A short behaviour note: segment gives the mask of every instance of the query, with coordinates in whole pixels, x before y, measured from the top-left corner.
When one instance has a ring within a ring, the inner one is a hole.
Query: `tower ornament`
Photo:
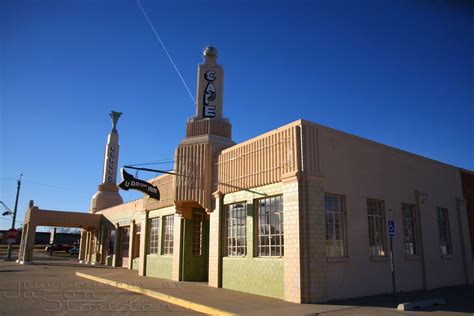
[[[217,57],[217,49],[215,47],[211,46],[208,46],[204,48],[203,52],[203,56],[206,57]]]
[[[120,112],[111,111],[109,115],[112,121],[112,130],[108,133],[107,142],[105,147],[104,164],[102,177],[102,181],[99,185],[97,193],[93,196],[91,201],[90,212],[94,213],[103,209],[118,205],[123,203],[123,200],[119,193],[116,185],[116,181],[119,158],[119,136],[116,128],[117,122],[122,113]]]
[[[118,120],[122,114],[122,112],[120,112],[110,111],[112,112],[108,114],[110,115],[112,122],[112,131],[116,131],[116,127]]]

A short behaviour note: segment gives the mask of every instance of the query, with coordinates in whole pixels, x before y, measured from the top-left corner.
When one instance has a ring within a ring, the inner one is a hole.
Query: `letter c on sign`
[[[216,78],[216,72],[213,70],[209,70],[205,73],[204,78],[208,81],[214,81]]]

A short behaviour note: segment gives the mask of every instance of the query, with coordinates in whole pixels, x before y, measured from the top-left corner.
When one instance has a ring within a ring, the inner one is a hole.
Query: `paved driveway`
[[[6,262],[0,261],[0,316],[55,315],[75,314],[80,315],[199,315],[195,312],[142,295],[133,293],[79,278],[73,275],[78,266],[85,270],[84,265],[80,265],[72,260],[56,260],[48,258],[37,258],[45,261],[38,261],[32,265],[20,265],[14,262]],[[99,267],[88,267],[88,269],[102,269]]]

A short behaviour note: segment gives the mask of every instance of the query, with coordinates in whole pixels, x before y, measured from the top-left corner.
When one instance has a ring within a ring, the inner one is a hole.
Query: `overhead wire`
[[[20,181],[23,183],[27,183],[35,185],[44,186],[57,189],[70,191],[77,192],[84,194],[92,194],[91,192],[87,192],[78,190],[76,189],[58,186],[45,183],[38,182],[34,181],[26,180],[24,178]],[[18,179],[4,178],[0,178],[0,180],[11,180],[18,181]]]
[[[22,182],[28,183],[36,185],[44,186],[53,188],[57,189],[70,191],[77,192],[84,194],[92,194],[89,192],[81,191],[76,189],[64,187],[53,185],[45,183],[35,182],[37,181],[22,180]]]
[[[145,163],[131,164],[126,164],[129,166],[135,166],[152,165],[156,165],[163,164],[172,163],[175,161],[173,160],[168,160],[166,161],[161,161]]]
[[[11,222],[12,220],[11,219],[3,218],[0,217],[0,220],[3,220]],[[19,220],[15,220],[16,223],[21,223],[24,221]]]
[[[163,42],[156,29],[152,22],[148,16],[140,0],[136,0],[136,1],[155,36],[159,42],[164,51],[175,70],[181,80],[191,99],[194,105],[195,101],[195,100],[189,88],[179,70],[173,59],[169,53]]]

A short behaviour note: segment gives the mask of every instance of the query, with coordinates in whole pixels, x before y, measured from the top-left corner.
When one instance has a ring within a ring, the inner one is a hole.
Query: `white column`
[[[285,246],[284,264],[285,300],[297,303],[317,303],[325,300],[327,291],[327,264],[325,242],[325,223],[323,179],[319,178],[306,176],[302,173],[284,175],[282,180],[283,185],[284,220]]]
[[[135,247],[136,229],[136,225],[135,220],[132,220],[131,224],[130,225],[130,229],[129,248],[129,256],[128,269],[132,269],[133,263],[134,253]]]
[[[112,266],[115,267],[119,267],[121,263],[121,246],[120,241],[121,243],[121,230],[119,225],[117,222],[115,229],[116,229],[114,243],[114,253],[112,261]]]
[[[215,202],[215,209],[210,213],[209,244],[209,264],[208,281],[208,285],[214,287],[221,287],[222,271],[222,266],[221,243],[221,211],[223,198],[223,194],[220,192],[214,192]]]
[[[86,255],[86,248],[87,236],[87,232],[85,229],[81,229],[81,235],[79,253],[79,262],[84,262]]]
[[[184,219],[178,214],[174,214],[173,248],[172,271],[172,280],[176,281],[180,281],[182,277],[181,273],[182,261],[181,263],[182,255],[182,242],[181,233],[182,223]]]
[[[149,229],[148,212],[144,210],[141,214],[141,226],[140,249],[140,256],[138,273],[141,277],[146,275],[146,268],[147,252],[149,240]]]

